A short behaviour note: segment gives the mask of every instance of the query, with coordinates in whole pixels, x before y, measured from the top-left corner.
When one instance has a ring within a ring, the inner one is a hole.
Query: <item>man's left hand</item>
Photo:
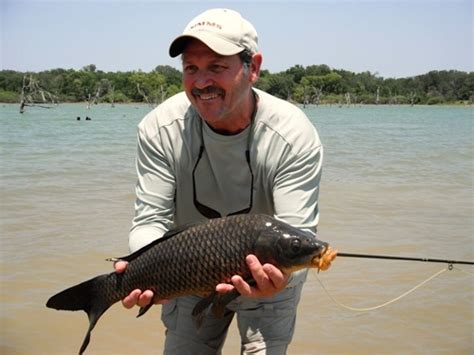
[[[216,291],[220,293],[224,293],[232,291],[235,288],[242,296],[258,298],[259,297],[271,297],[285,288],[288,282],[289,275],[284,273],[272,264],[261,264],[255,255],[250,254],[246,258],[247,264],[256,283],[255,287],[250,285],[240,276],[234,275],[231,280],[233,284],[227,284],[223,283],[216,286]]]

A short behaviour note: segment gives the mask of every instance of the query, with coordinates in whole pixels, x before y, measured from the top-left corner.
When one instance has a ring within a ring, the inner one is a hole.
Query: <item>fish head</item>
[[[256,252],[257,256],[262,263],[270,262],[282,270],[288,272],[292,272],[303,268],[314,267],[315,263],[320,259],[328,247],[328,243],[322,241],[316,238],[314,234],[299,229],[283,223],[274,222],[272,223],[267,223],[267,227],[262,233],[256,245]]]

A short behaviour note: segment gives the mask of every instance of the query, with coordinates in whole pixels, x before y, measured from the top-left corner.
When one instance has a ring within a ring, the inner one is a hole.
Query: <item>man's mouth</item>
[[[215,99],[220,95],[214,94],[202,94],[200,95],[196,95],[202,100],[210,100]]]
[[[218,98],[219,96],[223,96],[223,92],[222,90],[215,87],[207,87],[209,88],[202,89],[198,89],[196,88],[192,89],[192,94],[202,100],[207,101],[213,100]]]

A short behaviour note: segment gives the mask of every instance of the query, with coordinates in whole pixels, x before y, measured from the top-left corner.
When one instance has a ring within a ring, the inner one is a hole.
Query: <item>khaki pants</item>
[[[178,298],[163,306],[162,311],[162,320],[167,328],[164,355],[209,355],[220,354],[225,340],[228,328],[235,314],[237,314],[238,327],[241,338],[241,354],[265,354],[274,355],[285,354],[288,346],[293,336],[296,317],[297,306],[300,299],[303,283],[291,288],[286,289],[271,298],[253,299],[241,297],[230,303],[224,317],[218,319],[210,315],[205,318],[201,328],[197,330],[191,315],[193,308],[200,298],[196,296],[189,296]]]

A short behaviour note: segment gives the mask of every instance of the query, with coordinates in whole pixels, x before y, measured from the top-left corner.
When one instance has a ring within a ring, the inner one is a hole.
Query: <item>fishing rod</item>
[[[434,263],[445,263],[450,265],[455,264],[474,265],[474,261],[462,261],[458,260],[438,259],[429,258],[407,257],[398,256],[380,255],[368,254],[346,253],[338,252],[336,257],[346,257],[359,258],[380,259],[393,260],[416,261]]]

